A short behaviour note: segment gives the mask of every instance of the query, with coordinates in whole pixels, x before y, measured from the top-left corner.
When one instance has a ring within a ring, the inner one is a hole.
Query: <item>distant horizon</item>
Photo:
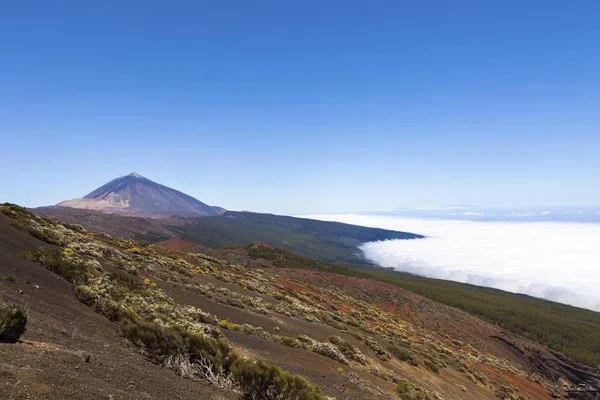
[[[582,210],[565,210],[568,209],[579,209],[598,208],[594,214],[600,223],[600,203],[595,204],[560,204],[520,205],[516,204],[496,205],[479,205],[473,204],[455,205],[418,205],[386,208],[386,209],[341,210],[334,211],[330,210],[312,212],[318,214],[345,214],[349,213],[366,214],[372,213],[379,214],[390,214],[407,212],[411,211],[416,213],[416,215],[407,214],[406,216],[425,216],[418,213],[425,213],[429,211],[446,211],[459,210],[478,209],[482,210],[489,209],[504,209],[509,210],[530,209],[534,212],[542,213],[548,210],[559,209],[566,209],[563,211],[570,211],[574,214]],[[282,212],[263,210],[254,210],[246,208],[232,209],[227,209],[231,211],[244,211],[270,213],[301,216],[303,213],[291,212]],[[142,178],[148,179],[156,183],[167,186],[160,182],[157,182],[137,172],[132,172],[118,176],[101,184],[103,185],[113,180],[127,176],[136,176]],[[69,199],[62,199],[56,203],[50,204],[41,204],[33,205],[16,203],[31,208],[54,206],[61,202]],[[437,215],[444,218],[451,217],[452,213],[440,214],[424,215],[428,217],[434,217]],[[82,198],[98,187],[89,191],[76,198]],[[205,201],[190,194],[183,192],[205,203]],[[221,206],[218,204],[214,204],[206,203],[214,206]],[[180,191],[177,187],[171,188]],[[528,215],[520,215],[525,218]]]

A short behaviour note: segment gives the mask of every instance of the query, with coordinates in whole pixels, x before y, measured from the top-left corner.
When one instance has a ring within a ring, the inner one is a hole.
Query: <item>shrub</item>
[[[16,275],[14,273],[10,273],[5,276],[5,280],[12,283],[16,283]]]
[[[159,325],[143,321],[133,322],[126,319],[121,326],[121,331],[124,337],[128,339],[138,346],[144,348],[150,352],[155,356],[168,355],[181,355],[185,353],[185,344],[183,338],[175,331],[171,329],[165,328]]]
[[[411,383],[405,379],[399,381],[395,388],[396,392],[402,400],[433,400],[438,398],[429,391],[423,388]]]
[[[1,211],[3,214],[11,218],[15,219],[19,217],[19,214],[16,212],[9,209],[4,209],[4,207]]]
[[[61,276],[71,283],[83,283],[87,281],[89,270],[85,264],[76,262],[63,257],[62,253],[59,249],[47,247],[39,247],[25,254],[25,258],[41,265],[47,269]]]
[[[393,345],[388,347],[388,351],[396,358],[400,360],[410,364],[414,366],[418,366],[418,363],[411,351],[405,348]]]
[[[60,232],[47,227],[43,227],[39,228],[32,228],[28,229],[28,233],[38,239],[50,244],[61,246],[63,245],[65,240],[64,235]]]
[[[360,363],[364,363],[366,361],[366,357],[360,352],[360,350],[355,347],[346,340],[338,336],[333,335],[328,338],[330,342],[337,346],[340,351],[347,357],[356,361]]]
[[[219,323],[218,323],[221,328],[228,330],[238,330],[239,326],[240,325],[231,322],[227,320],[220,320]]]
[[[270,366],[262,361],[252,361],[240,358],[232,364],[231,369],[232,375],[242,390],[244,400],[264,400],[288,399],[311,400],[324,400],[325,398],[320,392],[318,388],[310,384],[303,378],[298,375],[292,374],[275,366]]]
[[[78,285],[74,289],[75,294],[78,300],[85,304],[89,306],[93,306],[97,300],[97,296],[89,286],[83,285]]]
[[[11,304],[0,302],[0,341],[9,342],[16,342],[24,332],[27,321],[27,315],[26,310],[22,306],[15,304]]]
[[[146,290],[146,286],[143,282],[136,278],[131,274],[120,271],[117,271],[110,274],[109,277],[111,280],[120,284],[126,288],[131,291],[136,290]]]
[[[295,348],[301,348],[303,347],[302,343],[298,340],[294,338],[288,336],[280,335],[273,335],[272,338],[275,342],[279,343],[288,347]]]
[[[339,375],[344,376],[345,374],[345,372],[343,368],[342,367],[338,367],[336,371]]]
[[[86,234],[87,232],[85,228],[82,225],[76,224],[63,223],[62,225],[66,228],[76,232]]]
[[[229,344],[224,339],[216,339],[208,336],[192,333],[180,328],[173,330],[178,333],[185,343],[185,350],[191,361],[202,361],[205,366],[209,367],[214,374],[218,374],[227,375],[229,366],[237,357],[233,352]]]
[[[120,321],[122,314],[122,310],[118,303],[111,299],[107,298],[99,298],[95,304],[96,311],[105,316],[112,321]]]
[[[138,346],[143,347],[156,361],[163,361],[171,356],[176,356],[188,358],[190,363],[198,363],[205,368],[210,368],[213,375],[230,376],[243,391],[243,399],[262,400],[296,399],[301,400],[325,400],[318,388],[312,385],[298,375],[291,374],[277,367],[268,365],[262,361],[251,361],[240,357],[234,352],[226,341],[188,332],[182,328],[166,328],[150,322],[125,320],[121,327],[122,334]]]
[[[374,351],[377,357],[384,361],[390,360],[391,356],[380,344],[373,340],[369,338],[365,338],[364,343],[370,348]]]
[[[435,373],[439,373],[439,367],[433,362],[427,359],[425,359],[424,362],[425,366],[430,370]]]
[[[344,354],[341,353],[333,344],[329,343],[325,343],[314,341],[311,347],[311,351],[316,353],[330,358],[339,362],[343,364],[350,364]]]

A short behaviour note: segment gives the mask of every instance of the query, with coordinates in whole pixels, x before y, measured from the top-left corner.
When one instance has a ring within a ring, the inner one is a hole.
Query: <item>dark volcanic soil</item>
[[[9,225],[9,219],[0,213],[0,299],[25,304],[29,310],[29,319],[26,332],[17,344],[0,343],[0,399],[195,399],[233,399],[231,393],[220,391],[205,383],[198,383],[179,377],[173,371],[153,364],[145,359],[138,350],[118,335],[117,325],[77,301],[73,295],[67,282],[48,271],[23,259],[20,253],[46,244]],[[16,284],[4,279],[9,272],[17,275]]]

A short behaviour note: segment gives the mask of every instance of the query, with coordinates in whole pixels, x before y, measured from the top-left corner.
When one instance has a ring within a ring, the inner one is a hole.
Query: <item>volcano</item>
[[[109,213],[132,216],[138,216],[156,218],[163,218],[177,215],[187,217],[207,216],[223,214],[226,210],[220,207],[210,206],[184,193],[152,181],[134,172],[128,175],[117,178],[109,182],[81,198],[71,199],[57,204],[58,207],[65,207],[94,210]]]

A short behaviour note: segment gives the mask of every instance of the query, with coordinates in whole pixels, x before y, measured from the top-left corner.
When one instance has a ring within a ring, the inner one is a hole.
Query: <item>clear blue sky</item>
[[[135,171],[155,181],[182,190],[208,203],[234,209],[295,213],[382,209],[406,206],[458,204],[518,205],[600,203],[600,1],[228,1],[20,1],[0,3],[0,199],[33,207],[83,195],[111,179]]]

